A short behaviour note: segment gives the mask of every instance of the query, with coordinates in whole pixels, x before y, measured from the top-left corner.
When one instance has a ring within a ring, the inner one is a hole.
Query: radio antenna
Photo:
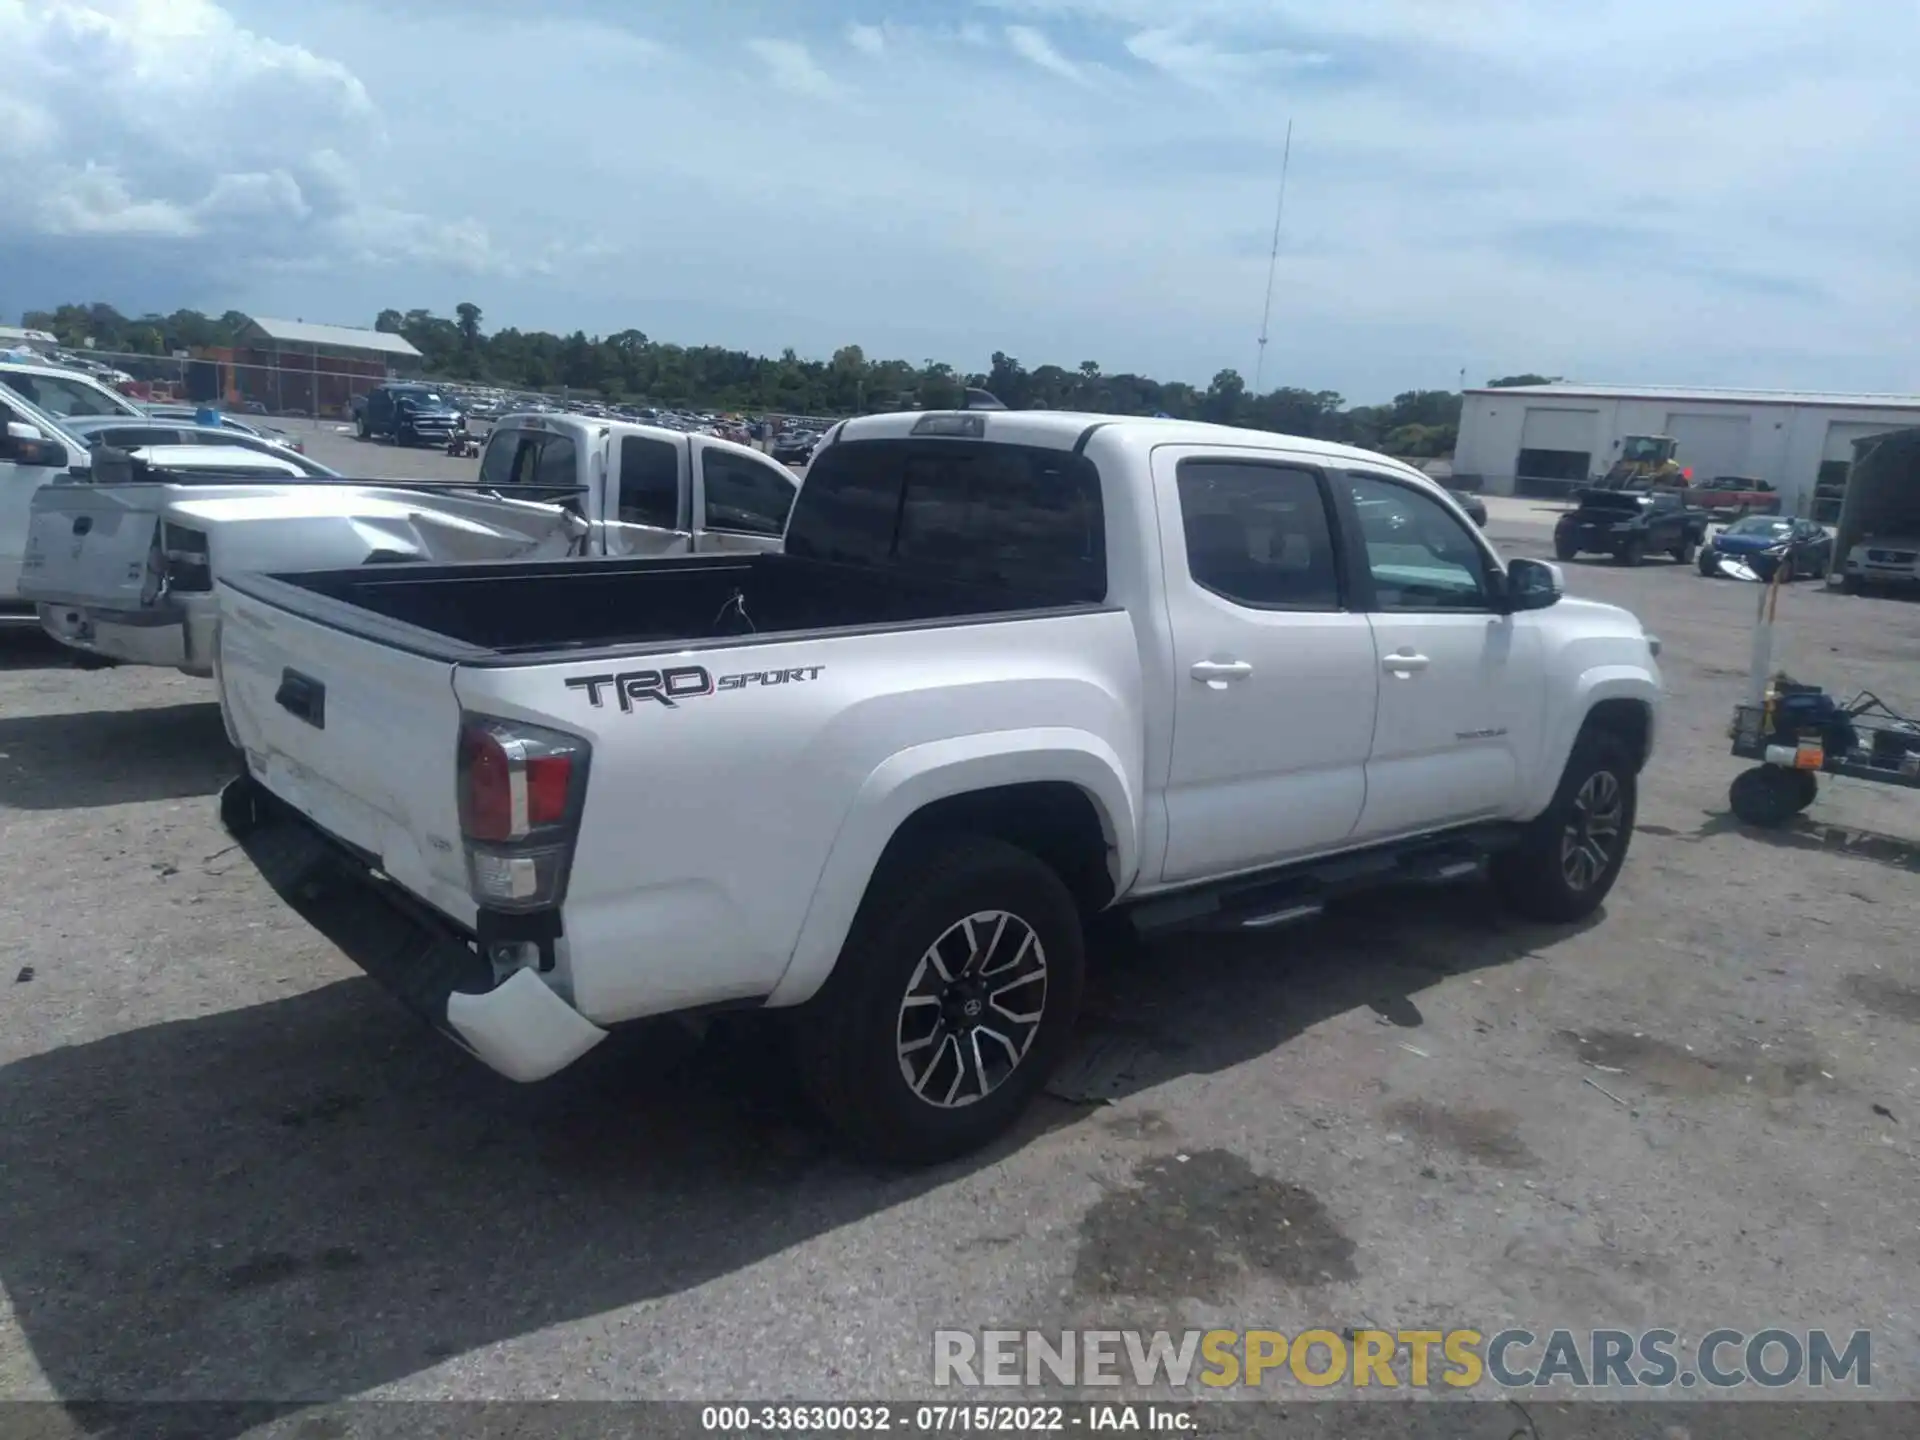
[[[1287,177],[1290,160],[1291,136],[1293,124],[1289,119],[1283,151],[1283,160],[1263,314],[1259,338],[1253,394],[1260,395],[1269,337],[1269,326],[1283,216]]]

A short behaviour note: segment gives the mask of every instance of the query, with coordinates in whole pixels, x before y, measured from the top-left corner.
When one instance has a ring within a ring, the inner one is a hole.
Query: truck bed
[[[527,663],[541,656],[578,656],[599,650],[743,640],[854,628],[899,628],[964,620],[1103,608],[1037,593],[963,586],[908,574],[774,554],[371,567],[287,574],[226,576],[222,583],[248,596],[411,653],[464,664]]]

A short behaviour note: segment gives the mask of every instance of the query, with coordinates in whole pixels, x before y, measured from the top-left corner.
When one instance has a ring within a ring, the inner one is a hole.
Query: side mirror
[[[5,427],[4,437],[0,437],[0,460],[9,461],[21,467],[66,469],[71,461],[65,445],[46,437],[33,425],[10,420]]]
[[[1518,557],[1509,563],[1506,573],[1506,607],[1509,613],[1545,609],[1555,604],[1564,596],[1564,583],[1561,569],[1557,564]]]

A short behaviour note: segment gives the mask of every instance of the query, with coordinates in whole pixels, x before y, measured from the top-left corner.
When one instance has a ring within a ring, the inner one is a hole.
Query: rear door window
[[[707,529],[760,536],[779,536],[785,528],[797,489],[792,480],[773,465],[714,448],[702,450],[705,525]]]
[[[677,528],[680,523],[680,448],[669,441],[630,435],[621,440],[618,515],[623,522],[667,529]]]
[[[1332,526],[1318,480],[1312,473],[1290,466],[1232,461],[1190,460],[1180,463],[1177,480],[1189,575],[1195,584],[1237,605],[1266,610],[1337,611],[1342,605]]]

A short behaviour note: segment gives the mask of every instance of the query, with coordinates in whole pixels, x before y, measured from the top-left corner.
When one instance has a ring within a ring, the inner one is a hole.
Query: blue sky
[[[1337,389],[1356,402],[1528,368],[1592,380],[1920,391],[1920,10],[1911,1],[1711,0],[752,0],[0,0],[0,313],[88,297],[134,310],[188,306],[367,324],[379,308],[480,303],[489,325],[615,332],[823,356],[838,346],[983,370],[990,352],[1198,381],[1229,365],[1252,379],[1284,130],[1296,135],[1265,383]]]

